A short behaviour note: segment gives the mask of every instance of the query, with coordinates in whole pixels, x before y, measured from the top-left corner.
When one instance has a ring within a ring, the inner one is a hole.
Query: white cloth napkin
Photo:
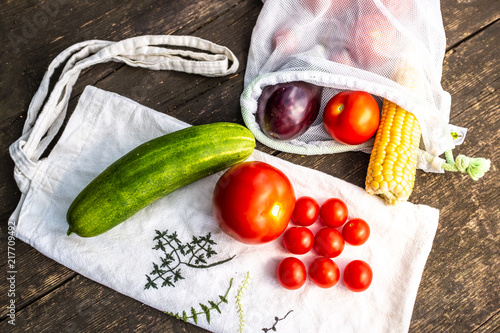
[[[236,242],[221,231],[212,216],[211,203],[213,189],[222,172],[205,178],[178,190],[150,205],[125,222],[102,235],[86,239],[73,235],[67,236],[66,210],[80,190],[112,162],[138,145],[150,139],[185,127],[189,125],[167,115],[154,111],[124,97],[92,87],[86,87],[61,137],[48,157],[37,162],[35,168],[21,168],[27,171],[23,198],[10,220],[16,224],[16,236],[52,259],[89,278],[157,309],[184,317],[189,322],[214,332],[335,332],[404,332],[408,330],[417,291],[424,266],[431,248],[438,222],[438,210],[407,202],[395,207],[386,206],[381,199],[368,195],[363,189],[321,172],[293,164],[256,150],[250,159],[264,161],[282,170],[291,180],[297,196],[307,195],[316,198],[320,204],[329,197],[339,197],[347,203],[350,218],[361,217],[371,225],[371,235],[367,243],[358,247],[346,245],[344,252],[335,261],[342,272],[348,261],[361,258],[371,265],[374,275],[372,284],[366,292],[351,293],[341,281],[331,289],[321,289],[308,280],[301,289],[295,291],[283,290],[274,276],[279,261],[289,255],[283,247],[280,238],[265,245],[246,245]],[[300,257],[307,267],[316,256],[313,251]],[[17,154],[12,154],[17,167],[28,162],[19,160]],[[313,231],[321,226],[318,222],[312,227]]]

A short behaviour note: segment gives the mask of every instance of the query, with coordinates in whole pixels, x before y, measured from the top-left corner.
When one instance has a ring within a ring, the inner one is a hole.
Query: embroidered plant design
[[[272,330],[273,331],[277,331],[276,326],[280,320],[281,321],[283,320],[294,310],[290,310],[283,318],[278,318],[277,316],[273,319],[275,319],[275,322],[271,328],[263,328],[262,331],[267,332]]]
[[[164,256],[160,258],[162,263],[153,263],[153,269],[149,275],[146,274],[147,282],[144,289],[154,288],[158,290],[157,280],[161,280],[161,287],[169,286],[175,288],[175,283],[184,278],[181,269],[182,265],[192,268],[203,269],[222,264],[233,259],[233,256],[224,260],[210,263],[206,260],[211,258],[218,253],[211,247],[217,244],[211,237],[210,231],[207,235],[197,237],[193,235],[191,243],[182,243],[179,239],[176,232],[169,234],[167,230],[161,232],[156,229],[156,235],[153,239],[156,243],[153,249],[163,252]]]
[[[199,303],[201,310],[197,310],[192,306],[189,312],[183,311],[182,314],[169,312],[165,312],[165,313],[174,317],[178,319],[182,319],[186,322],[191,319],[197,324],[200,315],[205,315],[206,320],[210,324],[211,315],[211,311],[216,310],[220,314],[222,313],[220,307],[221,303],[228,303],[227,297],[232,286],[233,278],[231,278],[229,286],[224,295],[218,295],[219,299],[217,302],[209,300],[207,305]]]
[[[250,274],[248,271],[243,282],[238,290],[236,298],[236,304],[240,322],[238,331],[239,333],[243,333],[244,325],[244,316],[242,300],[244,293],[248,287],[249,286],[250,278]]]

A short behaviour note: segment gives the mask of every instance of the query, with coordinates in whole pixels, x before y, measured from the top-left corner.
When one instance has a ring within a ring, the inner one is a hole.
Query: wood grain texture
[[[113,332],[138,332],[142,331],[153,332],[194,332],[199,333],[207,331],[183,322],[176,320],[161,312],[127,297],[81,276],[77,275],[52,292],[40,298],[30,306],[17,311],[17,322],[20,328],[19,332],[104,332],[108,331]],[[6,321],[1,321],[0,326],[1,332],[9,332],[10,327]]]
[[[498,179],[498,169],[494,164],[492,169],[481,181],[475,182],[465,175],[456,173],[443,175],[437,175],[420,173],[413,195],[417,202],[426,203],[432,202],[434,206],[440,209],[440,223],[432,251],[423,275],[413,316],[411,331],[454,332],[470,332],[487,328],[483,327],[498,310],[499,302],[498,293],[491,292],[498,288],[498,278],[500,274],[499,259],[500,253],[498,245],[500,241],[498,226],[500,215],[497,204],[500,200],[500,187],[494,179]],[[500,24],[497,22],[487,29],[477,34],[447,53],[443,67],[443,87],[453,96],[452,103],[451,122],[460,126],[468,127],[469,131],[464,144],[455,149],[455,154],[461,153],[470,156],[486,157],[495,161],[495,157],[500,156],[499,146],[490,143],[500,141],[499,95],[495,92],[498,88],[498,73],[499,61],[494,48],[486,47],[490,45],[499,45],[498,30]]]
[[[478,0],[441,0],[441,9],[447,40],[446,44],[448,49],[453,47],[486,27],[493,22],[497,21],[500,17],[500,4],[498,1]]]
[[[69,110],[73,110],[85,86],[92,85],[121,94],[149,107],[193,124],[221,121],[243,123],[239,103],[251,34],[262,5],[260,0],[238,0],[116,1],[101,2],[88,0],[8,1],[0,9],[0,40],[7,50],[0,56],[0,162],[0,228],[2,243],[7,237],[7,221],[21,195],[12,176],[13,164],[8,153],[8,146],[20,136],[28,106],[50,61],[60,52],[72,44],[89,39],[117,40],[143,34],[184,34],[202,37],[231,48],[242,64],[237,73],[229,77],[209,78],[181,73],[149,71],[112,63],[98,65],[84,71],[73,90]],[[500,329],[499,268],[499,208],[498,161],[500,141],[499,134],[499,61],[498,57],[500,2],[492,0],[442,0],[441,5],[447,40],[447,52],[444,59],[442,85],[452,96],[451,123],[469,128],[465,143],[457,148],[456,153],[493,159],[493,169],[477,183],[458,173],[434,174],[418,171],[416,185],[410,200],[418,204],[427,204],[440,209],[440,221],[433,247],[423,274],[415,305],[410,332],[494,332]],[[100,332],[207,332],[198,327],[182,322],[85,278],[39,253],[28,245],[18,241],[16,261],[18,266],[17,295],[17,325],[14,330],[7,322],[5,306],[0,311],[0,331],[73,332],[77,331]],[[369,155],[360,152],[318,156],[304,156],[282,153],[259,144],[256,148],[297,164],[313,168],[363,187]],[[3,282],[0,286],[0,303],[6,304],[7,287]],[[0,256],[6,259],[7,249],[2,245]],[[6,271],[6,260],[0,263],[1,271]]]

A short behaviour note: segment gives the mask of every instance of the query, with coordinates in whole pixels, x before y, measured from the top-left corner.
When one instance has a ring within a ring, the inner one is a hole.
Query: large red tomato
[[[238,241],[249,244],[262,244],[278,238],[284,231],[288,225],[295,206],[295,194],[291,183],[285,174],[276,168],[264,162],[254,161],[237,164],[232,167],[221,176],[215,187],[213,197],[213,213],[216,220],[222,230]]]
[[[380,120],[380,113],[378,105],[376,101],[369,93],[361,91],[343,91],[333,97],[326,105],[323,116],[323,122],[328,133],[336,140],[342,143],[353,145],[361,144],[371,138],[376,132],[378,128]]]

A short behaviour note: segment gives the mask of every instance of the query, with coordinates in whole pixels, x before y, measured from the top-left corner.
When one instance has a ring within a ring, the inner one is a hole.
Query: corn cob
[[[417,160],[417,152],[419,145],[421,133],[420,127],[418,122],[414,115],[392,102],[385,99],[383,102],[382,113],[379,127],[377,131],[373,149],[371,153],[365,185],[367,193],[379,195],[385,199],[386,203],[393,204],[406,201],[409,197],[412,191],[415,179]]]

